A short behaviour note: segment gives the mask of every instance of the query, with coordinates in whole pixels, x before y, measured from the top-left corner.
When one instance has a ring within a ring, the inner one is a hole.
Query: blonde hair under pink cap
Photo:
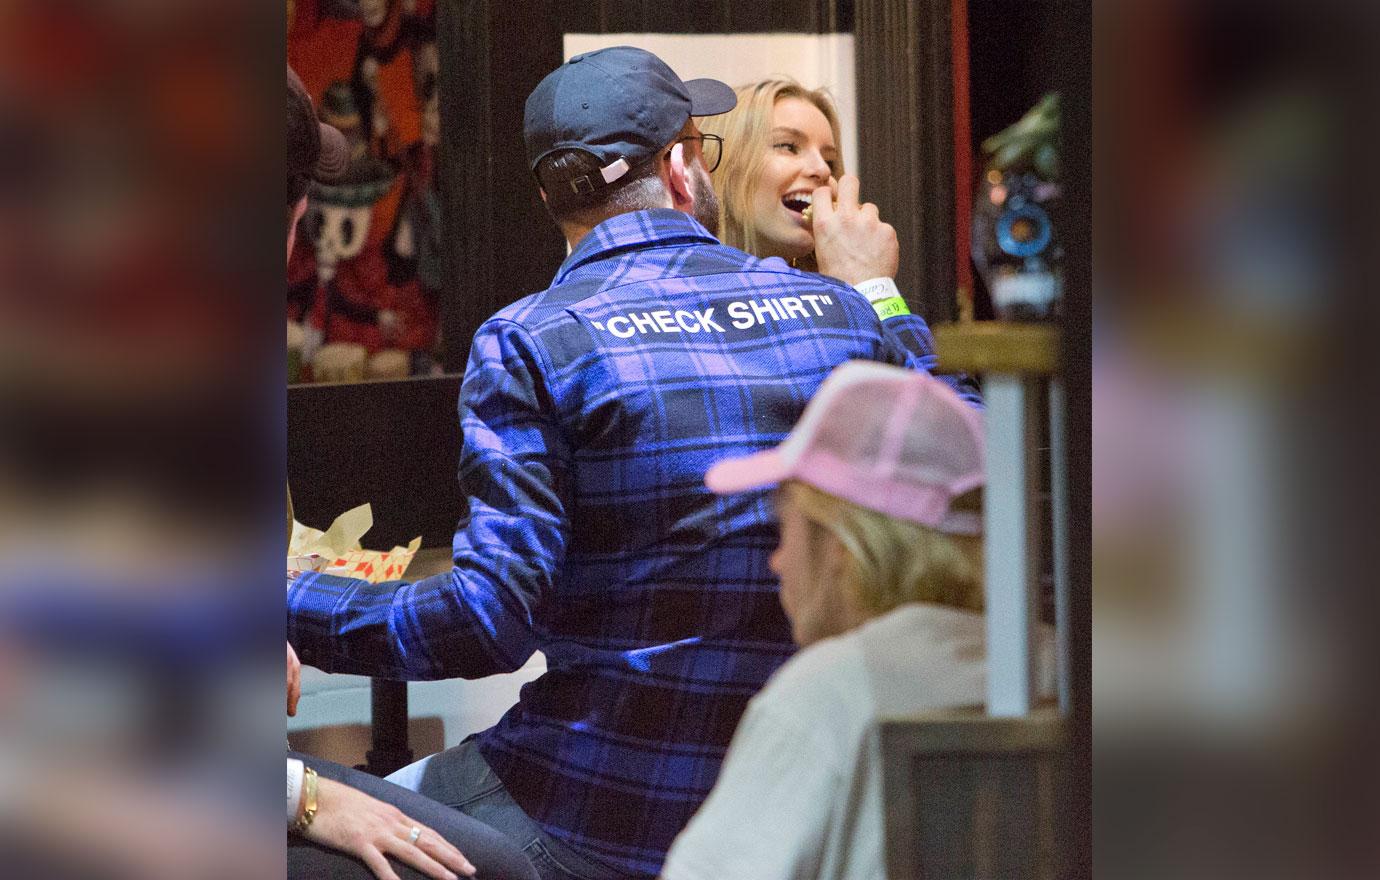
[[[985,484],[984,432],[981,415],[964,403],[947,385],[925,374],[867,361],[850,361],[836,368],[822,384],[788,437],[777,448],[717,463],[706,473],[706,485],[717,494],[729,494],[795,479],[864,508],[951,534],[980,535],[981,514],[951,509],[955,499]]]

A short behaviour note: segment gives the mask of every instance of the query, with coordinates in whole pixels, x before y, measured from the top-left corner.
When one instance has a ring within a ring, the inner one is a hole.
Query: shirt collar
[[[720,243],[701,224],[688,214],[674,209],[666,208],[631,212],[617,215],[602,222],[585,236],[562,264],[552,284],[560,284],[580,266],[633,249],[696,241],[711,244]]]

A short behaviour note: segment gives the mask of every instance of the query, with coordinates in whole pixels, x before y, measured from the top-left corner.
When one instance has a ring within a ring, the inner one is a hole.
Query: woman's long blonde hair
[[[841,144],[841,134],[838,116],[831,98],[824,89],[809,90],[793,79],[783,77],[767,79],[737,88],[738,102],[736,108],[725,114],[699,119],[701,131],[720,135],[724,140],[724,154],[719,166],[711,175],[714,187],[721,200],[720,238],[724,243],[761,257],[755,230],[750,221],[750,202],[769,156],[773,109],[778,101],[785,98],[797,98],[808,102],[820,110],[828,121],[836,144]],[[837,174],[843,173],[841,156]]]
[[[792,504],[812,526],[828,531],[842,544],[848,556],[842,582],[833,586],[853,593],[862,609],[875,617],[908,602],[930,602],[978,612],[984,610],[982,537],[949,534],[858,506],[807,484],[790,480],[781,486],[785,503]],[[954,510],[981,510],[980,488],[955,499]]]

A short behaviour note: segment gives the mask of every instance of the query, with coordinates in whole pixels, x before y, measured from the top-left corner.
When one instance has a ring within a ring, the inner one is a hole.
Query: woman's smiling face
[[[814,243],[811,226],[801,213],[810,202],[813,191],[823,185],[834,185],[839,166],[838,149],[828,119],[815,105],[801,98],[787,97],[776,101],[772,113],[772,129],[767,143],[768,159],[759,178],[758,186],[749,201],[750,224],[756,231],[758,256],[779,256],[788,260],[799,258],[813,251]]]

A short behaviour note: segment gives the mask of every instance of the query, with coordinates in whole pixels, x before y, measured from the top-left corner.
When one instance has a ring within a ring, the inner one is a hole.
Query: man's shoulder
[[[806,287],[845,291],[850,295],[862,297],[857,290],[840,279],[819,273],[796,268],[792,266],[780,257],[771,257],[759,258],[725,245],[720,245],[721,249],[738,256],[742,260],[743,271],[771,275],[781,284],[794,284]]]
[[[597,263],[578,267],[543,290],[523,297],[495,312],[485,323],[480,335],[504,334],[514,326],[552,352],[557,360],[582,357],[610,331],[619,343],[643,331],[658,339],[662,333],[754,330],[757,326],[825,316],[830,309],[840,309],[831,320],[859,332],[877,324],[874,312],[864,296],[839,279],[795,269],[779,258],[760,259],[718,242],[694,242],[689,244],[630,251]],[[677,326],[677,309],[686,310]],[[623,322],[611,331],[609,321]]]
[[[552,326],[575,321],[568,309],[581,301],[597,294],[601,286],[595,281],[570,280],[555,284],[545,290],[529,294],[498,310],[486,320],[485,325],[505,324],[518,326],[536,335]]]
[[[529,294],[495,312],[489,320],[516,323],[531,329],[545,322],[573,319],[571,313],[592,300],[614,296],[625,300],[642,291],[659,291],[666,283],[681,280],[694,284],[697,278],[703,284],[715,276],[729,276],[728,286],[784,292],[838,292],[846,302],[866,304],[866,299],[853,288],[839,279],[793,268],[779,258],[760,259],[722,243],[697,242],[693,244],[633,251],[621,255],[616,264],[600,264],[597,272],[583,266],[544,290]],[[667,250],[683,251],[668,259]],[[682,252],[693,248],[693,254],[688,257]]]

